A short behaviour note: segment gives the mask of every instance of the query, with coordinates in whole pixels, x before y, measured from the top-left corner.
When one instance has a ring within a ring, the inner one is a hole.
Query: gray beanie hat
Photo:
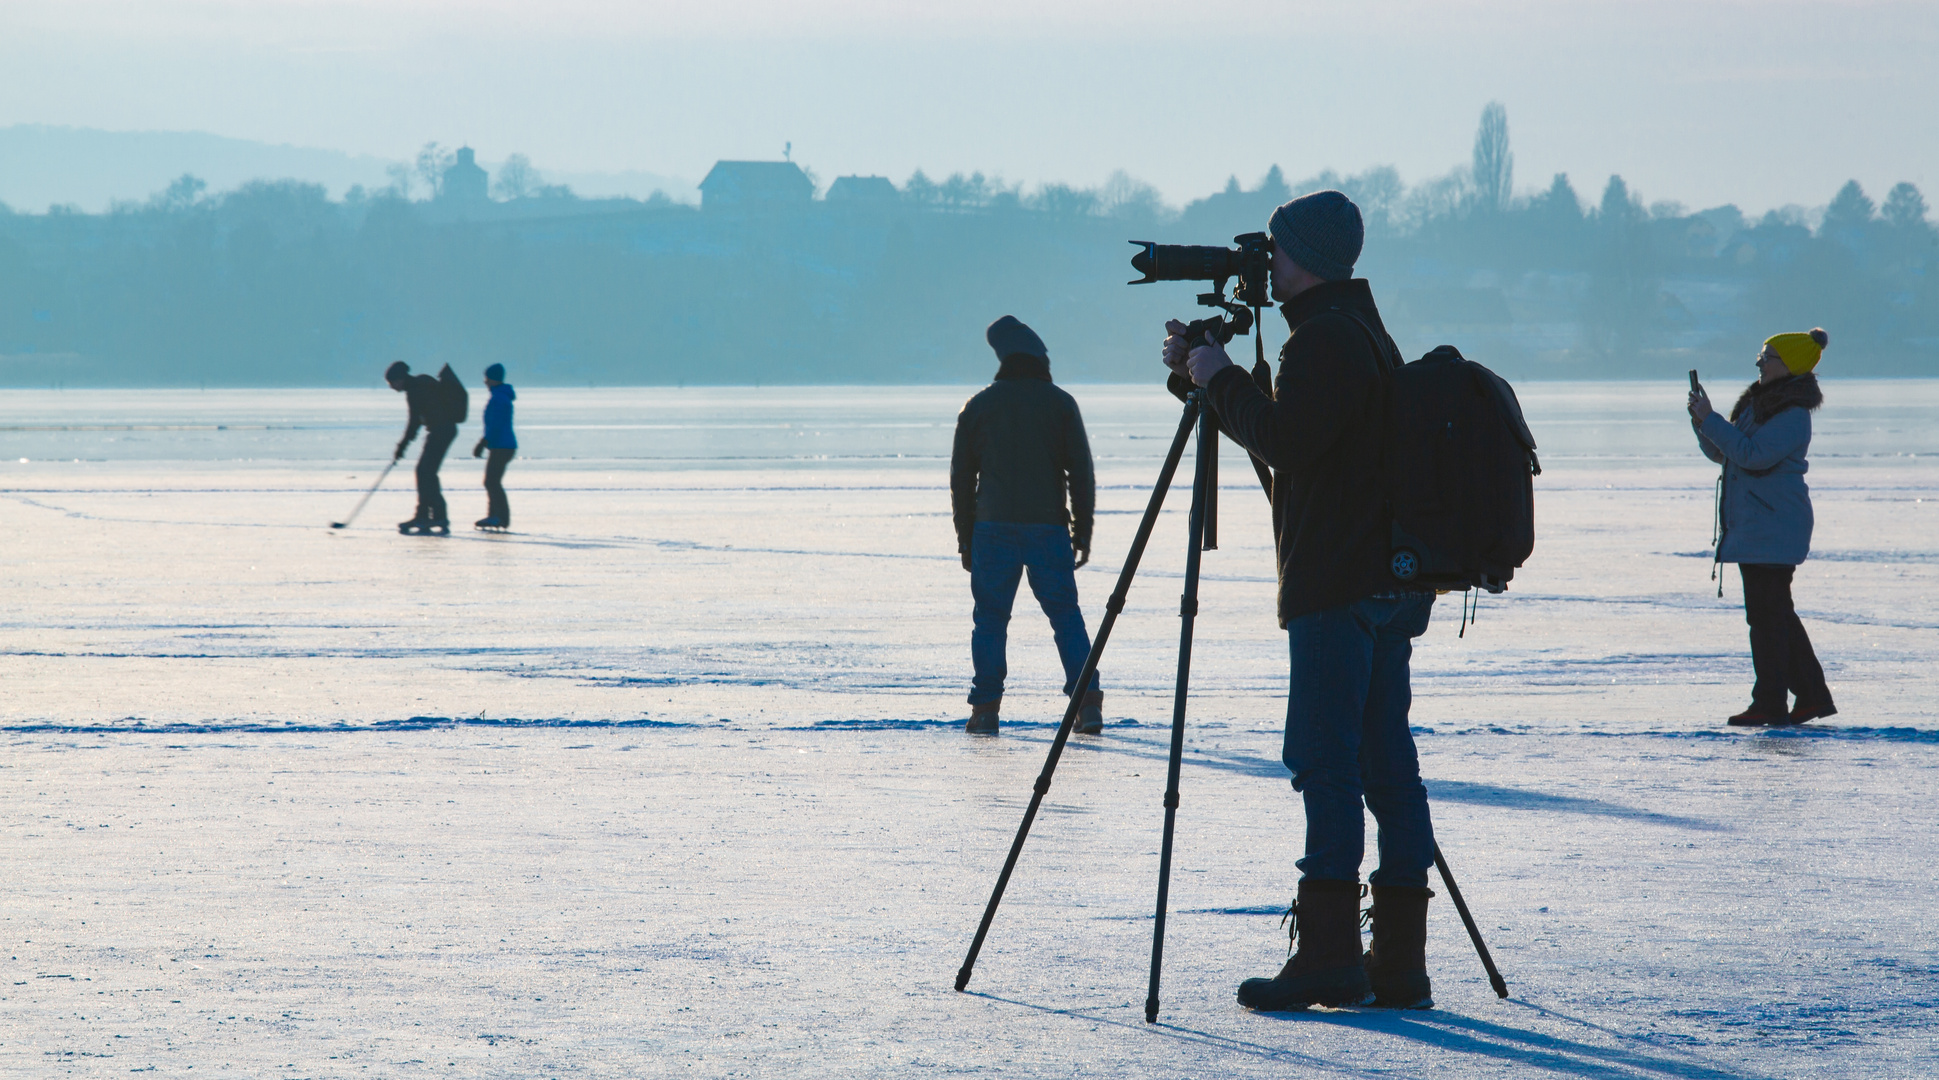
[[[1281,206],[1272,214],[1269,225],[1271,235],[1285,253],[1298,265],[1324,280],[1337,281],[1350,279],[1364,240],[1364,227],[1359,208],[1344,194],[1334,189],[1306,194]]]
[[[1005,315],[991,324],[986,331],[986,339],[1000,361],[1014,354],[1023,353],[1049,360],[1047,350],[1041,338],[1025,324],[1013,316]]]

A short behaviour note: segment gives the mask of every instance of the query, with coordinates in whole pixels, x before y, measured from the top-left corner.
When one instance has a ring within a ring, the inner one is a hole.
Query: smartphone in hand
[[[1698,372],[1694,369],[1690,369],[1689,374],[1690,388],[1692,392],[1701,392],[1701,388],[1698,376]]]

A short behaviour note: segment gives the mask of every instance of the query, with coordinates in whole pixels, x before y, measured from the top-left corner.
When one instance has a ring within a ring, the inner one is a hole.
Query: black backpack
[[[462,382],[446,363],[437,375],[438,393],[436,397],[437,422],[456,425],[464,423],[468,415],[468,393]]]
[[[1485,367],[1464,358],[1454,346],[1443,345],[1388,374],[1382,476],[1393,520],[1389,570],[1396,584],[1501,593],[1534,548],[1532,477],[1541,473],[1535,443],[1510,384]]]

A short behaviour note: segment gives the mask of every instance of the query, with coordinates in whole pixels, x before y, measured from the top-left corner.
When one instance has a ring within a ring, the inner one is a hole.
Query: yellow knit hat
[[[1823,350],[1828,344],[1828,334],[1821,328],[1815,328],[1807,333],[1781,333],[1766,339],[1765,344],[1774,350],[1792,375],[1801,375],[1812,371],[1819,362]]]

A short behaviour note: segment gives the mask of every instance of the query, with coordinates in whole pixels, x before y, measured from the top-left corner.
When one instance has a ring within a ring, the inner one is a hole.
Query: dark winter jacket
[[[405,377],[406,387],[405,392],[409,409],[409,418],[403,442],[408,443],[415,438],[420,428],[435,429],[441,426],[456,429],[456,424],[441,424],[434,422],[432,418],[444,415],[440,402],[443,391],[436,377],[423,374],[413,374]]]
[[[504,450],[517,449],[517,444],[513,429],[513,403],[516,396],[514,388],[508,384],[501,383],[490,388],[490,398],[483,411],[484,441],[487,448]]]
[[[1814,374],[1807,373],[1767,383],[1753,383],[1738,400],[1728,421],[1715,411],[1694,427],[1704,456],[1724,466],[1720,513],[1721,534],[1715,559],[1719,562],[1797,566],[1807,558],[1815,520],[1804,476],[1808,470],[1807,454],[1812,432],[1811,412],[1821,406],[1824,397]]]
[[[951,463],[952,516],[961,551],[968,551],[976,522],[1066,525],[1071,528],[1075,548],[1090,549],[1095,495],[1093,464],[1083,420],[1072,396],[1052,384],[1047,359],[1015,353],[1002,361],[994,382],[965,402],[957,421]]]
[[[1272,501],[1279,571],[1278,610],[1281,625],[1307,614],[1355,602],[1392,585],[1386,569],[1392,521],[1380,488],[1380,421],[1385,395],[1384,375],[1397,366],[1399,353],[1386,333],[1366,280],[1355,279],[1316,285],[1281,307],[1292,333],[1281,350],[1278,375],[1270,398],[1238,364],[1216,374],[1206,390],[1223,430],[1274,470]],[[1357,314],[1367,328],[1346,313]]]

